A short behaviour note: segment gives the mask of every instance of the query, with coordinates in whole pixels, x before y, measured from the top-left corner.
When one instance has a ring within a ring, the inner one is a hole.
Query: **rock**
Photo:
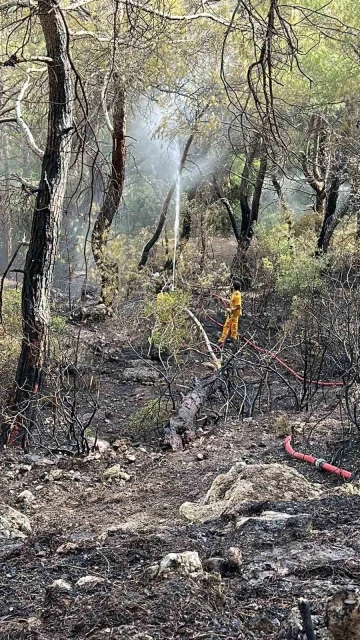
[[[198,453],[196,457],[198,459],[196,460],[202,461],[204,459],[204,455],[202,453]]]
[[[310,530],[312,522],[312,518],[310,514],[305,514],[291,515],[286,513],[269,511],[265,511],[258,517],[241,517],[236,523],[236,528],[239,529],[253,532],[257,534],[261,532],[277,532],[289,528],[295,529],[299,532],[307,532]]]
[[[104,479],[112,479],[119,478],[128,481],[132,478],[129,474],[122,470],[120,465],[119,464],[115,464],[104,471],[103,476]]]
[[[105,582],[105,578],[94,576],[88,575],[81,578],[76,582],[76,586],[80,588],[89,587],[93,586],[96,584],[100,584]]]
[[[233,505],[244,502],[251,501],[284,500],[298,500],[302,498],[310,499],[318,497],[321,493],[321,488],[317,485],[312,485],[299,472],[285,464],[255,464],[247,465],[241,460],[226,473],[219,475],[213,482],[202,503],[184,503],[180,508],[180,513],[187,519],[194,522],[204,522],[220,516],[224,513]]]
[[[110,449],[110,444],[111,443],[106,440],[104,440],[92,437],[87,437],[87,441],[91,451],[98,451],[99,453],[103,453],[108,450]]]
[[[126,450],[128,446],[128,442],[126,440],[122,439],[118,439],[114,441],[112,445],[113,449],[118,450],[124,451]]]
[[[5,504],[0,504],[0,538],[19,538],[23,539],[32,533],[31,525],[29,518],[20,512]]]
[[[35,497],[32,492],[28,490],[23,490],[18,496],[16,500],[16,502],[21,503],[28,504],[32,503],[35,499]]]
[[[159,379],[159,373],[154,369],[149,368],[145,366],[141,360],[141,365],[132,366],[131,368],[126,368],[123,372],[123,379],[128,382],[157,382]],[[132,364],[134,365],[136,361]]]
[[[55,470],[51,470],[47,475],[46,479],[49,481],[57,481],[61,479],[63,475],[63,471],[60,469],[53,469]]]
[[[126,460],[130,463],[134,463],[136,461],[136,457],[133,454],[127,453],[125,455]]]
[[[173,572],[177,572],[181,574],[191,574],[202,573],[202,564],[199,556],[196,551],[187,551],[180,553],[170,553],[165,556],[158,565],[152,565],[149,570],[153,577],[159,577],[165,574]]]
[[[358,589],[354,589],[344,588],[333,595],[328,601],[326,608],[325,623],[335,640],[360,640],[360,598]]]
[[[31,471],[32,467],[30,464],[23,464],[18,467],[18,471],[20,475],[24,475],[27,473]]]
[[[23,460],[25,464],[32,465],[36,467],[46,467],[50,465],[54,465],[55,461],[51,459],[43,457],[37,454],[26,454],[23,456]]]
[[[217,557],[212,557],[208,559],[204,562],[204,568],[206,571],[220,573],[221,576],[223,576],[234,573],[239,572],[240,568],[242,564],[242,554],[240,549],[236,547],[230,547],[227,553],[227,558]]]
[[[62,579],[57,579],[47,588],[55,591],[66,592],[70,592],[72,589],[71,585],[64,580]]]
[[[345,544],[341,546],[333,544],[328,546],[320,542],[314,543],[307,541],[298,541],[282,546],[276,546],[255,556],[253,556],[250,563],[246,565],[242,572],[243,577],[253,588],[277,577],[289,575],[301,571],[305,572],[320,571],[323,567],[327,572],[332,568],[356,557],[356,551]]]
[[[81,547],[78,543],[70,542],[66,542],[58,547],[56,551],[57,554],[65,554],[63,555],[69,554],[76,551]]]

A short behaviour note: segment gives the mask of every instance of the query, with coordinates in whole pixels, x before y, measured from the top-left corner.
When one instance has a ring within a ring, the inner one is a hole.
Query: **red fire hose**
[[[351,472],[348,471],[327,463],[325,460],[295,451],[291,445],[291,434],[284,439],[284,448],[289,455],[294,458],[313,465],[318,469],[323,470],[349,480],[352,476]],[[299,381],[304,382],[305,380],[303,376],[298,373],[282,360],[277,355],[266,349],[257,345],[247,338],[242,335],[242,339],[250,346],[257,351],[265,353],[271,357],[277,362],[289,373]],[[344,385],[343,381],[332,381],[308,380],[308,382],[324,387],[339,387]],[[219,299],[225,308],[227,308],[227,302],[220,296],[216,294],[212,294],[212,297]],[[223,325],[206,313],[205,314],[211,321],[219,326]]]
[[[257,345],[247,338],[242,335],[242,340],[245,342],[255,350],[266,354],[273,358],[277,362],[289,373],[299,381],[304,382],[305,380],[304,377],[293,369],[278,356],[272,352],[264,348]],[[332,381],[310,380],[305,381],[320,386],[325,387],[340,387],[344,385],[343,381]],[[224,298],[216,294],[212,294],[212,297],[219,299],[224,307],[227,307],[227,304]],[[219,326],[223,326],[219,322],[210,316],[209,314],[205,313],[206,317],[208,317],[211,321]]]
[[[318,459],[310,455],[304,454],[296,451],[292,448],[291,443],[291,435],[287,435],[284,441],[284,447],[287,453],[292,457],[296,459],[313,465],[317,468],[334,474],[348,480],[351,479],[352,475],[351,472],[332,465],[328,463],[324,460],[319,458]]]

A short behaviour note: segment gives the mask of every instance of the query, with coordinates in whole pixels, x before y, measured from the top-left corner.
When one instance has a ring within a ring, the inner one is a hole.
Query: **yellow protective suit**
[[[233,291],[230,302],[230,311],[224,324],[221,336],[219,340],[219,344],[223,344],[226,339],[230,337],[235,340],[238,338],[238,328],[239,318],[242,313],[242,299],[240,291]],[[240,310],[235,308],[240,306]]]

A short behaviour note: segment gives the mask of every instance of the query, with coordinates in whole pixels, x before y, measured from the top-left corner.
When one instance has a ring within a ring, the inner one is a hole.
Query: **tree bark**
[[[250,193],[250,172],[259,147],[259,140],[255,140],[246,160],[243,171],[240,187],[240,203],[242,216],[240,232],[240,236],[237,241],[237,250],[232,262],[231,269],[232,277],[239,280],[243,289],[247,289],[251,286],[252,276],[251,269],[247,257],[247,252],[253,236],[255,224],[259,218],[260,203],[264,181],[266,174],[268,161],[265,144],[261,142],[260,159],[260,165],[256,177],[251,204],[249,203]]]
[[[333,177],[330,184],[329,191],[326,198],[326,204],[322,226],[319,236],[317,246],[319,252],[326,252],[334,230],[340,220],[339,219],[334,227],[333,222],[337,219],[336,212],[339,193],[340,181],[340,177],[337,172]]]
[[[323,226],[320,233],[318,241],[318,254],[327,253],[331,240],[336,229],[340,222],[345,216],[348,212],[352,204],[352,196],[350,195],[341,207],[336,206],[335,210],[331,215],[327,215],[324,221]]]
[[[170,188],[164,202],[162,210],[157,227],[152,237],[144,247],[138,267],[140,269],[146,265],[149,257],[149,253],[158,240],[163,229],[171,200],[176,188],[177,180],[177,176]],[[181,174],[186,162],[189,151],[194,138],[194,132],[189,137],[185,145],[181,159],[178,173]]]
[[[93,256],[101,277],[101,300],[106,306],[110,307],[118,290],[118,281],[117,264],[111,261],[106,254],[110,228],[119,206],[122,198],[125,176],[126,134],[125,127],[126,123],[125,104],[125,90],[123,82],[118,73],[114,73],[114,87],[115,91],[113,115],[112,150],[112,169],[105,197],[94,226],[92,234],[92,248]]]
[[[49,102],[47,139],[45,153],[43,157],[40,183],[33,215],[30,241],[25,263],[22,300],[23,340],[16,375],[16,385],[9,402],[14,418],[11,425],[6,425],[3,430],[3,442],[10,444],[20,438],[25,449],[36,417],[36,401],[42,384],[48,348],[50,313],[50,290],[58,241],[70,159],[73,124],[73,96],[71,76],[71,66],[68,53],[68,33],[57,0],[39,0],[38,5],[40,20],[46,43],[47,55],[52,61],[48,63]]]
[[[195,420],[198,414],[205,402],[211,395],[220,383],[220,377],[218,372],[213,374],[205,380],[195,379],[195,383],[193,389],[185,396],[179,409],[170,419],[164,430],[164,445],[169,447],[174,451],[180,450],[195,438],[196,432]]]

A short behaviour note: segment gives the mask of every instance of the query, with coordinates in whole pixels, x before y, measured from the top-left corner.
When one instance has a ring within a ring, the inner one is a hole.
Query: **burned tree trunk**
[[[314,210],[324,216],[326,207],[326,180],[329,168],[330,158],[327,147],[327,132],[325,124],[321,116],[313,115],[310,119],[306,146],[306,150],[302,155],[302,161],[305,178],[315,193],[315,203]]]
[[[255,225],[259,220],[260,201],[267,169],[268,159],[265,144],[261,143],[260,158],[260,162],[255,181],[251,204],[249,203],[250,191],[250,173],[256,154],[258,147],[258,141],[256,141],[253,146],[246,160],[242,176],[240,187],[240,203],[242,215],[240,234],[238,241],[236,254],[233,259],[231,268],[232,276],[237,278],[241,282],[243,289],[247,289],[251,284],[252,276],[247,257],[247,253],[254,233]]]
[[[318,239],[317,248],[318,252],[323,253],[327,251],[332,235],[336,227],[340,220],[336,214],[339,193],[340,181],[340,177],[337,172],[332,178],[326,200],[326,204],[322,226]]]
[[[126,147],[125,124],[126,120],[125,109],[125,90],[123,82],[118,73],[114,73],[114,85],[115,93],[114,100],[112,134],[112,167],[105,197],[101,208],[95,222],[92,234],[92,248],[93,256],[101,277],[101,302],[110,307],[118,290],[118,281],[117,264],[111,261],[107,255],[107,248],[109,232],[122,198],[125,175],[125,161]]]
[[[144,247],[138,267],[140,269],[146,265],[149,257],[149,253],[158,240],[162,232],[166,219],[170,203],[176,188],[177,181],[178,177],[177,176],[170,188],[164,202],[162,210],[157,227],[152,237]],[[178,173],[181,174],[186,162],[189,151],[194,138],[194,132],[189,137],[185,145],[181,159]]]
[[[49,101],[47,142],[42,164],[41,178],[33,216],[30,241],[25,264],[22,296],[23,340],[16,375],[16,386],[10,401],[10,408],[15,419],[3,429],[3,442],[8,444],[21,438],[23,446],[27,446],[28,438],[34,422],[37,397],[42,384],[48,348],[50,313],[50,290],[57,247],[71,151],[71,138],[73,127],[72,107],[73,99],[71,76],[71,67],[68,52],[68,31],[62,13],[59,8],[57,0],[39,0],[38,4],[40,20],[46,43],[47,55],[51,60],[48,65]]]

